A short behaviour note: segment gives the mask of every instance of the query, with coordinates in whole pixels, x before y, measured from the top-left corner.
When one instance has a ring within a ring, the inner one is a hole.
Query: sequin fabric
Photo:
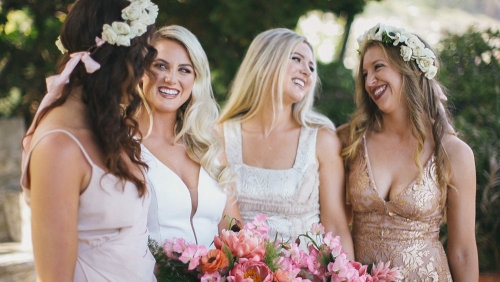
[[[289,239],[295,240],[299,234],[302,234],[309,230],[314,222],[319,222],[319,183],[318,164],[315,151],[316,147],[317,128],[302,127],[299,138],[298,148],[293,168],[281,170],[267,169],[249,166],[242,162],[242,147],[241,124],[238,118],[224,123],[226,153],[230,166],[237,176],[237,186],[239,208],[244,222],[251,222],[256,215],[263,214],[268,216],[271,238],[277,233],[285,242]]]
[[[351,166],[348,182],[348,200],[352,205],[354,214],[352,231],[356,260],[366,264],[381,261],[391,261],[391,266],[399,266],[405,281],[452,281],[445,252],[439,240],[439,232],[445,208],[440,202],[441,192],[436,183],[436,176],[435,165],[433,156],[425,165],[422,179],[416,180],[394,198],[386,201],[380,196],[376,188],[371,171],[369,157],[366,150],[366,141],[363,136],[363,146],[361,152]]]

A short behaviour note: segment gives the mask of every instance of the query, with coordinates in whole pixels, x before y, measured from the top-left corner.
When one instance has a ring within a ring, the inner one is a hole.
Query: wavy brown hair
[[[430,80],[425,77],[414,60],[405,62],[400,54],[400,47],[385,44],[379,41],[368,41],[360,52],[360,62],[356,80],[355,100],[357,109],[352,116],[349,131],[349,138],[347,146],[343,149],[342,153],[347,169],[358,154],[364,133],[368,130],[380,131],[382,124],[382,114],[365,89],[365,80],[363,76],[363,65],[364,55],[369,48],[376,46],[380,47],[384,53],[390,65],[402,74],[403,80],[402,85],[403,101],[408,109],[408,119],[411,125],[412,133],[417,140],[417,147],[414,154],[415,162],[422,176],[423,169],[420,159],[423,152],[424,142],[430,130],[435,145],[433,153],[435,161],[437,176],[437,182],[443,196],[441,201],[445,201],[447,188],[450,184],[450,176],[451,170],[448,158],[442,144],[446,134],[456,134],[451,124],[449,115],[441,100],[444,89],[435,78]],[[428,44],[421,40],[429,48]],[[437,57],[435,61],[438,64]]]
[[[69,77],[69,83],[64,86],[60,97],[50,105],[41,111],[35,123],[35,128],[49,111],[63,104],[73,90],[78,87],[82,87],[82,100],[86,107],[90,122],[90,126],[98,146],[103,153],[105,166],[109,172],[123,180],[131,181],[136,185],[140,196],[144,195],[146,188],[144,181],[133,174],[127,166],[123,157],[124,153],[135,164],[144,168],[148,167],[140,158],[140,139],[133,136],[140,136],[137,123],[134,117],[137,110],[141,104],[141,99],[137,91],[136,86],[144,73],[144,69],[149,67],[156,56],[156,51],[148,42],[154,31],[154,25],[148,26],[147,32],[130,40],[130,47],[118,46],[107,43],[96,48],[95,37],[101,37],[103,25],[110,24],[115,21],[122,21],[121,10],[131,4],[126,0],[79,0],[72,7],[62,27],[60,36],[64,47],[68,50],[59,61],[58,68],[60,72],[70,58],[69,54],[81,51],[89,51],[93,59],[101,65],[100,69],[90,74],[86,72],[84,65],[80,61]]]

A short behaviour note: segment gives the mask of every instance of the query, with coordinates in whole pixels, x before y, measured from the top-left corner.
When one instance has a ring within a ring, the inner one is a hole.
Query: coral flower
[[[218,270],[218,269],[222,269],[228,266],[228,260],[224,252],[218,249],[214,249],[209,251],[206,255],[201,258],[201,268],[204,273],[212,273]]]
[[[222,245],[226,245],[230,249],[234,256],[241,258],[245,258],[252,259],[258,261],[264,257],[265,253],[264,243],[261,237],[253,232],[244,229],[237,233],[227,230],[223,230],[220,237],[214,236],[214,244],[217,249],[222,249]]]
[[[234,266],[230,273],[230,276],[228,276],[228,281],[231,282],[273,282],[273,273],[265,263],[260,261],[256,261],[243,259],[240,259],[239,263]]]

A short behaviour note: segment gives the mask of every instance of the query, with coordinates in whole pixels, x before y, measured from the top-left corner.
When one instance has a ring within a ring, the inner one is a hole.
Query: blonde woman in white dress
[[[335,131],[333,123],[324,116],[312,110],[313,98],[318,78],[314,53],[310,44],[305,38],[288,29],[280,28],[268,30],[260,34],[253,40],[231,87],[228,100],[221,114],[219,131],[224,135],[226,154],[231,168],[238,175],[237,186],[238,203],[244,221],[249,222],[257,214],[267,214],[272,236],[276,233],[284,240],[295,240],[299,234],[304,233],[310,229],[313,223],[321,222],[326,230],[341,237],[341,241],[350,258],[353,258],[352,241],[348,226],[344,204],[344,172],[342,158],[340,157],[341,145]]]
[[[142,159],[148,164],[147,180],[151,189],[152,198],[148,215],[148,226],[150,237],[162,245],[166,239],[182,238],[191,243],[209,246],[220,230],[228,228],[229,218],[240,219],[236,201],[232,192],[231,173],[225,167],[226,162],[222,146],[216,138],[214,129],[218,114],[218,108],[212,92],[208,60],[200,44],[194,35],[183,27],[173,25],[164,27],[156,31],[151,43],[157,49],[158,54],[151,68],[143,78],[142,83],[144,106],[139,117],[140,130],[144,134]]]

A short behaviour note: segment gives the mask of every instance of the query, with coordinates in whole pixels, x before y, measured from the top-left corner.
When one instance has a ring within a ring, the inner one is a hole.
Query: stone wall
[[[22,149],[21,144],[21,140],[24,135],[25,129],[24,121],[20,118],[11,118],[7,119],[0,119],[0,242],[20,242],[23,236],[22,232],[23,226],[22,206],[20,202],[20,187],[19,183],[20,175],[20,160]]]

